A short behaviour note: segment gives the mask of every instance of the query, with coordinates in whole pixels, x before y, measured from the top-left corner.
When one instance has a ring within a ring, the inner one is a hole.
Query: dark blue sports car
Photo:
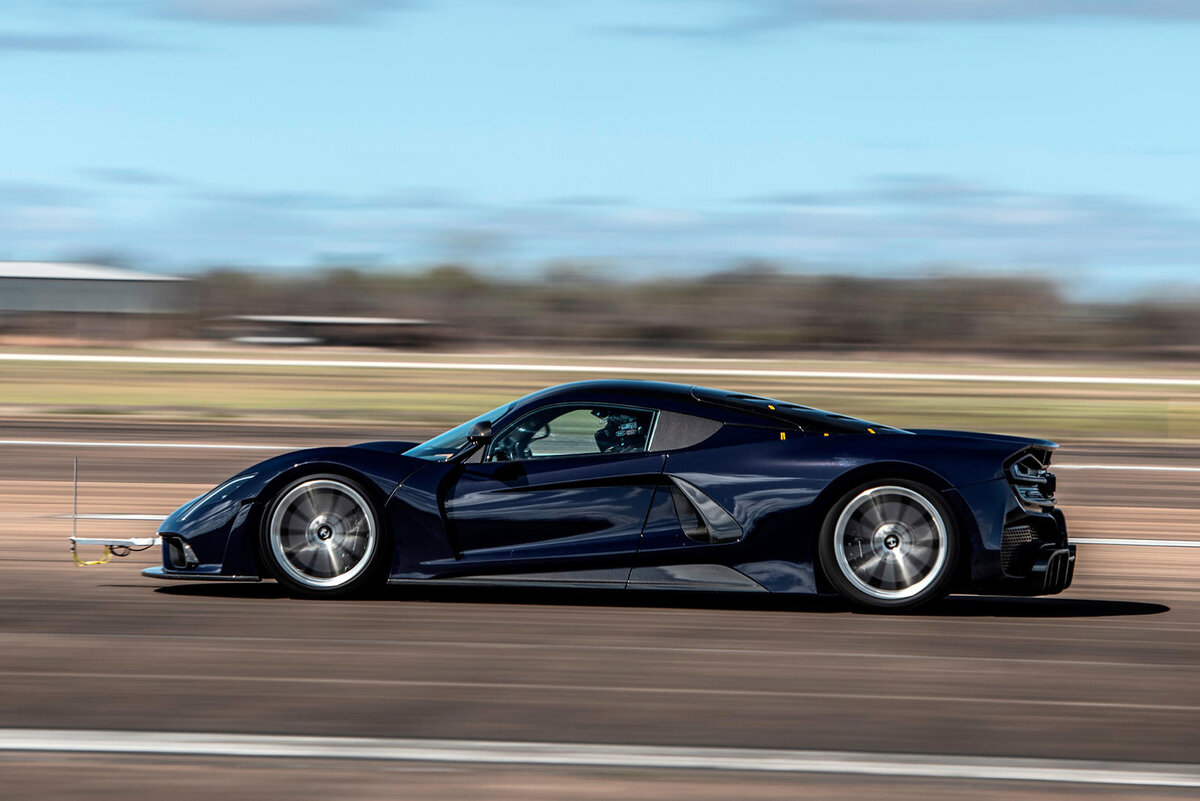
[[[261,462],[178,509],[160,526],[165,561],[145,574],[172,579],[247,580],[273,578],[298,595],[336,597],[379,583],[495,584],[839,594],[863,608],[910,609],[953,592],[1037,595],[1059,593],[1071,583],[1075,554],[1053,496],[1056,479],[1047,469],[1055,443],[1017,437],[934,430],[902,430],[786,402],[709,388],[639,381],[590,381],[548,388],[499,407],[422,444],[388,441],[296,451]]]

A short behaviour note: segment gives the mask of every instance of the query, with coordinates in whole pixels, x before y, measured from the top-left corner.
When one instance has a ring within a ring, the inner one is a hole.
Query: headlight
[[[1055,504],[1054,492],[1056,488],[1056,478],[1034,454],[1028,453],[1021,456],[1008,466],[1008,480],[1018,498],[1024,507],[1032,511],[1037,511]]]

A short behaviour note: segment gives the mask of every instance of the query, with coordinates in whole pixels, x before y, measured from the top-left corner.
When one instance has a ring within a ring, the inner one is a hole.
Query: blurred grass
[[[445,428],[520,395],[553,384],[587,377],[535,369],[524,372],[276,366],[55,364],[0,362],[0,414],[12,417],[44,414],[141,415],[174,419],[239,419],[258,422],[370,421],[418,432]],[[1200,388],[1148,387],[900,380],[759,378],[663,375],[664,380],[715,385],[830,409],[902,427],[964,428],[1061,438],[1113,438],[1200,439]],[[1059,375],[1189,375],[1178,366],[1070,364],[1032,365],[1013,362],[953,362],[912,360],[796,361],[717,360],[705,363],[716,367],[909,372],[981,372]],[[644,369],[689,367],[686,359],[544,355],[462,356],[392,354],[384,360],[513,361],[532,364],[586,364]],[[293,357],[374,360],[380,356],[302,353]],[[279,355],[223,352],[219,354],[178,354],[232,356]],[[619,373],[605,373],[597,377],[619,377]]]

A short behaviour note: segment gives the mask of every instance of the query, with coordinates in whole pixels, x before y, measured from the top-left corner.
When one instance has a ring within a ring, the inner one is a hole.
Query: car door
[[[496,436],[479,463],[466,465],[448,495],[446,505],[448,532],[462,564],[497,565],[509,571],[579,569],[590,566],[630,564],[636,554],[643,525],[665,462],[665,454],[646,451],[657,415],[653,410],[605,404],[573,403],[544,407],[524,416]]]

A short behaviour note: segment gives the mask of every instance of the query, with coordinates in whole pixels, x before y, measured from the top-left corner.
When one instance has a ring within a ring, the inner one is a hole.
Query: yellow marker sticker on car
[[[867,430],[869,433],[874,434],[876,433],[874,429],[872,428],[868,428]]]
[[[786,432],[780,432],[780,439],[782,440],[786,440]]]
[[[831,435],[827,432],[824,432],[823,436],[827,437]]]
[[[771,410],[775,410],[775,406],[770,404],[768,404],[768,408]]]

